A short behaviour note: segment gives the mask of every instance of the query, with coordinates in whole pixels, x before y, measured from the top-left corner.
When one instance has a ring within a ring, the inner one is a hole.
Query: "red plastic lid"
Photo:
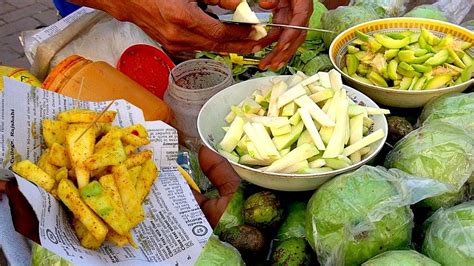
[[[168,56],[164,52],[157,48],[149,45],[141,44],[128,47],[122,54],[117,65],[117,69],[157,96],[162,99],[165,92],[168,86],[169,71],[174,68],[174,64]]]

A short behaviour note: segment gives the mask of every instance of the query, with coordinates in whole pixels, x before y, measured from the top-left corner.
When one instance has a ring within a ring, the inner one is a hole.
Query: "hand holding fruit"
[[[250,53],[258,43],[250,39],[251,27],[224,24],[213,18],[207,14],[198,6],[198,2],[206,4],[218,5],[223,8],[234,10],[241,1],[235,0],[206,0],[202,1],[190,0],[181,0],[173,1],[161,0],[147,1],[143,0],[131,1],[122,1],[72,0],[73,3],[91,7],[107,12],[119,20],[132,22],[136,24],[171,53],[183,51],[193,51],[200,50],[221,52]],[[273,2],[266,1],[261,4],[264,7],[273,7]]]

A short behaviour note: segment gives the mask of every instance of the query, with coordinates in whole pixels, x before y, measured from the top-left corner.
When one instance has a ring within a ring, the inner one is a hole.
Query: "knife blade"
[[[84,131],[84,132],[81,133],[74,142],[75,144],[91,127],[92,129],[92,126],[96,125],[97,122],[113,104],[116,101],[114,100],[110,102],[96,117]]]
[[[228,24],[240,25],[243,26],[247,25],[249,26],[258,25],[274,27],[278,27],[295,29],[313,31],[321,32],[332,33],[336,34],[336,32],[328,30],[307,27],[301,26],[283,24],[273,23],[269,23],[261,22],[257,23],[245,22],[241,22],[226,20],[222,20],[221,18],[220,22]]]

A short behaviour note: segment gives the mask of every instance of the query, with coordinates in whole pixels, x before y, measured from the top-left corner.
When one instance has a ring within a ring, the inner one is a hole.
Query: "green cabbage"
[[[313,0],[313,12],[310,18],[309,23],[309,27],[314,28],[321,28],[321,18],[323,14],[324,13],[328,11],[328,10],[325,5],[319,2],[319,0]],[[319,39],[321,36],[320,32],[314,31],[308,31],[307,33],[306,40],[312,40]]]
[[[467,132],[474,132],[474,93],[469,93],[465,94],[459,93],[453,93],[449,94],[446,94],[432,100],[426,104],[419,118],[419,122],[423,124],[440,120],[451,125],[464,129]]]
[[[424,200],[421,205],[430,207],[435,210],[441,207],[449,207],[461,201],[465,198],[466,188],[465,184],[472,174],[474,169],[474,163],[473,154],[474,142],[471,136],[467,135],[463,130],[450,125],[441,121],[433,121],[414,131],[413,131],[397,143],[393,150],[388,154],[385,162],[385,166],[391,168],[397,168],[413,175],[434,179],[444,183],[451,187],[450,191],[442,195]]]
[[[306,215],[306,235],[308,241],[317,254],[322,265],[358,265],[378,254],[391,249],[407,248],[411,240],[411,234],[413,226],[413,215],[408,205],[412,204],[427,197],[439,194],[447,190],[446,186],[434,180],[413,177],[396,169],[386,170],[381,167],[364,166],[354,172],[338,176],[323,185],[309,200]]]
[[[241,184],[241,186],[233,195],[231,200],[228,204],[215,229],[214,232],[216,235],[220,235],[222,231],[229,228],[240,225],[244,224],[244,220],[242,211],[244,202],[244,189]]]
[[[406,266],[439,266],[442,265],[425,256],[413,250],[391,250],[393,251],[388,251],[378,255],[366,262],[361,265],[364,266],[385,266],[389,265]]]
[[[32,248],[32,260],[31,265],[34,266],[50,265],[61,266],[71,266],[75,265],[71,263],[59,256],[45,248],[35,243],[33,243]]]
[[[436,7],[431,5],[421,5],[414,8],[410,11],[405,14],[404,17],[412,17],[425,18],[439,20],[444,21],[448,21],[448,19],[443,13],[443,12]]]
[[[422,252],[431,258],[437,261],[443,265],[474,265],[474,201],[469,201],[447,209],[441,209],[435,213],[432,217],[427,220],[427,223],[430,224],[423,243]]]
[[[302,70],[306,75],[311,76],[319,72],[320,71],[328,71],[334,68],[329,57],[327,54],[320,54],[307,61],[302,69]]]
[[[217,236],[212,235],[209,239],[202,251],[200,255],[194,265],[197,266],[213,266],[230,265],[241,266],[245,265],[238,250],[229,244],[224,242],[221,242]]]
[[[356,6],[360,6],[369,7],[375,10],[381,18],[394,17],[398,17],[402,15],[405,11],[405,5],[410,1],[404,0],[352,0],[352,5]]]
[[[321,34],[322,38],[325,44],[328,49],[332,41],[338,34],[351,27],[372,20],[379,19],[379,17],[375,11],[371,8],[364,7],[358,6],[341,6],[336,9],[325,12],[322,17],[321,21],[323,29],[328,30],[334,31],[336,33],[325,33]]]

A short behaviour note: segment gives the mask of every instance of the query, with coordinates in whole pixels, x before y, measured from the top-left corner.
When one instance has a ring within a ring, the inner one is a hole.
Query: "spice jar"
[[[179,64],[171,71],[169,79],[169,86],[165,93],[164,98],[165,102],[172,108],[175,117],[171,123],[178,130],[181,142],[186,144],[200,142],[199,135],[197,128],[197,118],[200,110],[206,101],[223,89],[233,84],[233,80],[231,70],[223,63],[215,60],[203,59],[194,59]]]

